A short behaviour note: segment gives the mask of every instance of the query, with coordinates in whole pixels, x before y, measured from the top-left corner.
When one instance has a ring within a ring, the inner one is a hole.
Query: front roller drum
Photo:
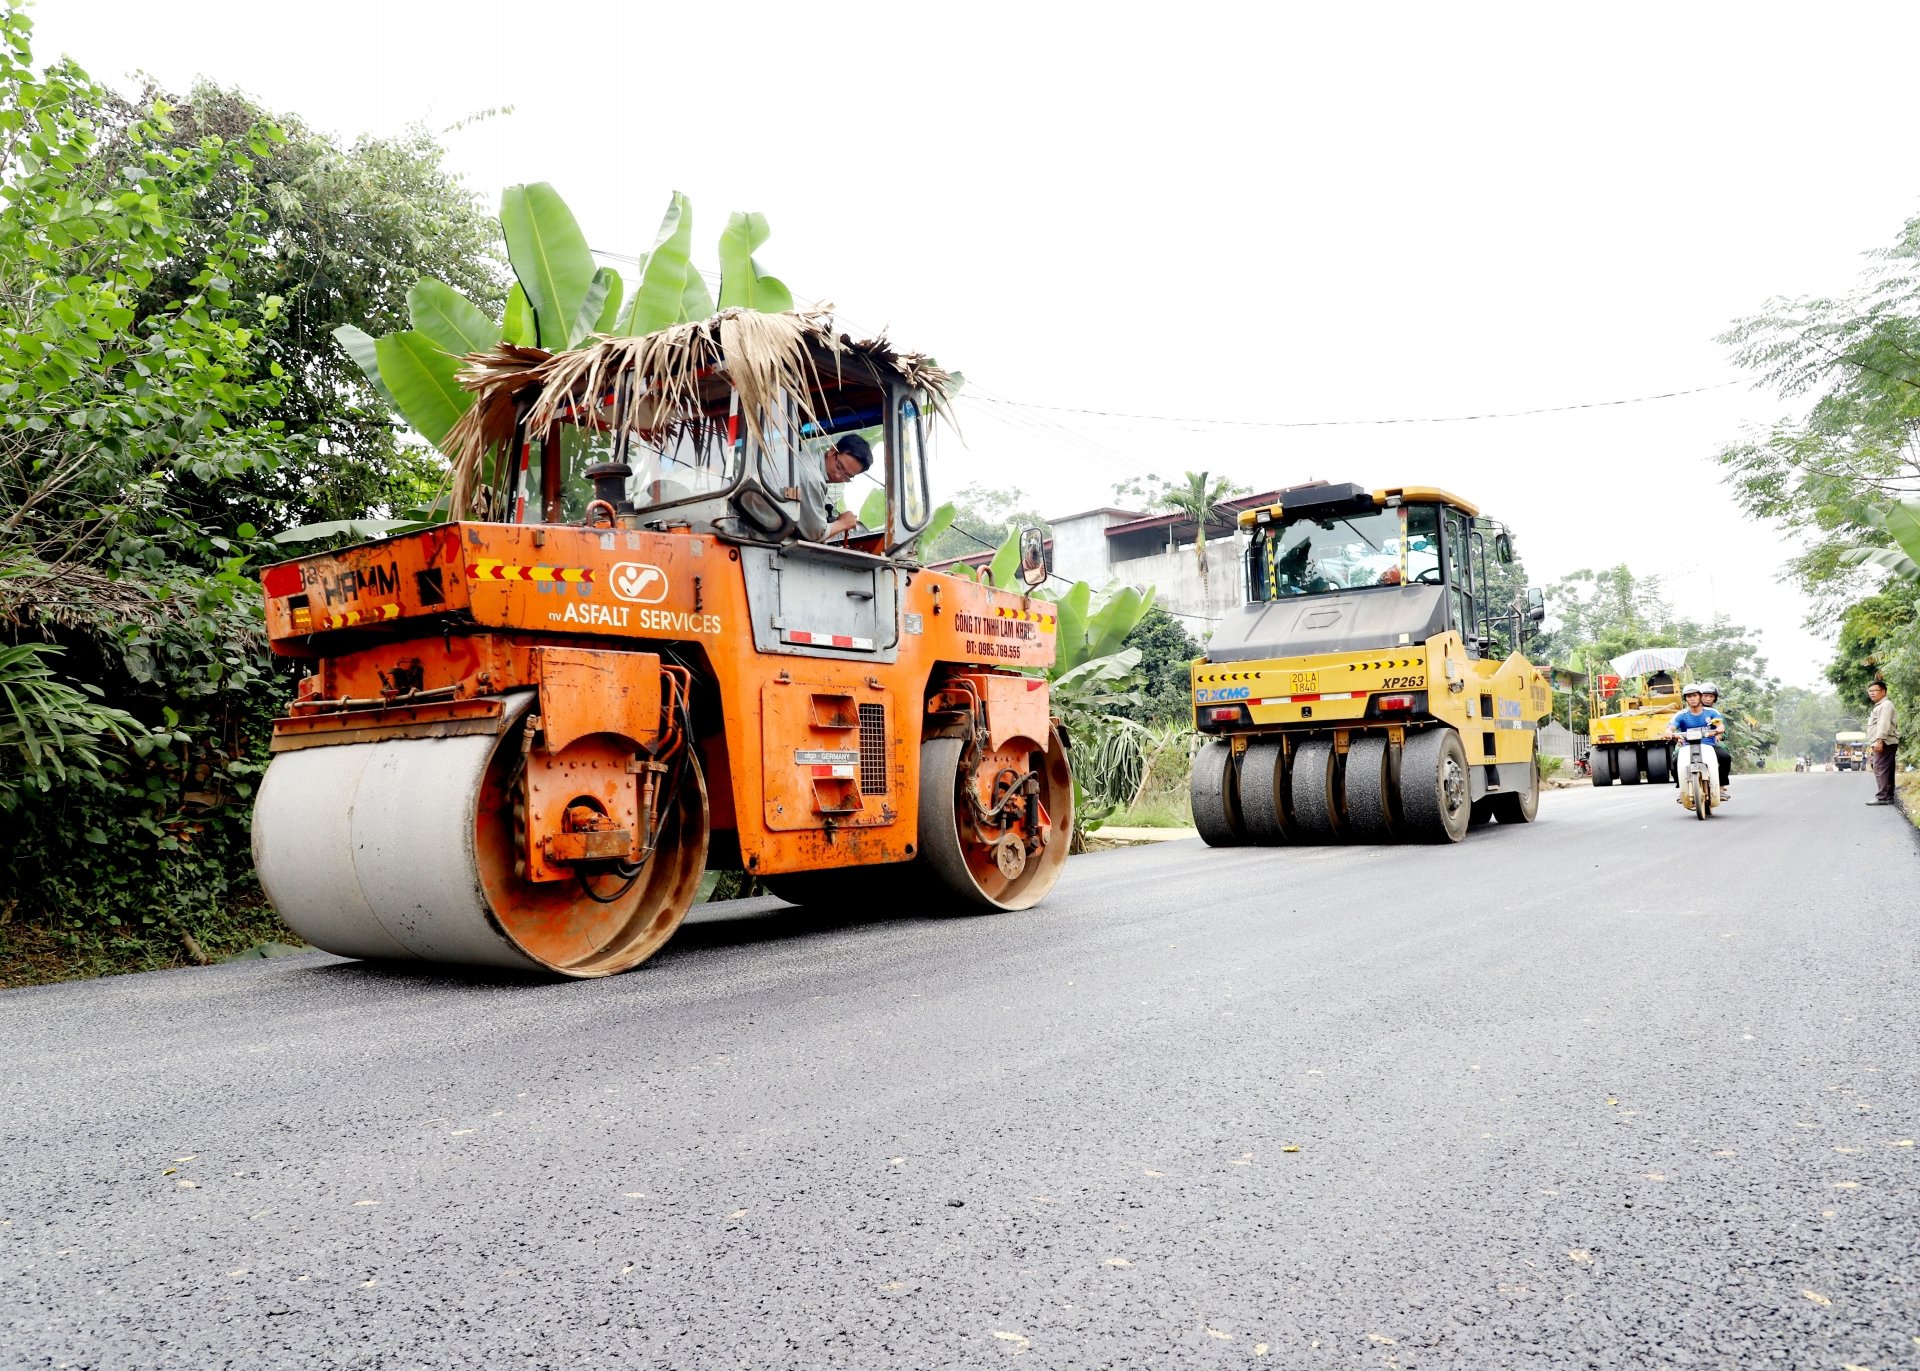
[[[1215,847],[1234,846],[1246,843],[1248,838],[1239,803],[1239,781],[1230,742],[1216,741],[1204,744],[1195,755],[1190,775],[1190,804],[1195,827],[1204,842]]]
[[[1342,798],[1338,759],[1332,739],[1314,738],[1299,743],[1295,748],[1290,777],[1293,814],[1305,839],[1316,842],[1332,842],[1344,836],[1346,827],[1340,804]]]
[[[1280,845],[1295,841],[1301,834],[1292,812],[1286,750],[1283,738],[1271,736],[1253,739],[1240,759],[1238,792],[1245,831],[1252,842],[1264,845]]]
[[[967,763],[968,741],[961,738],[930,738],[921,744],[919,798],[919,865],[933,887],[934,903],[975,911],[1028,909],[1040,901],[1057,881],[1070,850],[1075,814],[1073,781],[1064,740],[1057,729],[1050,729],[1047,751],[1028,754],[1028,765],[1039,789],[1032,798],[1047,824],[1045,843],[1036,851],[1027,851],[1018,825],[999,832],[983,827],[967,794],[979,781]]]
[[[651,858],[630,878],[608,865],[583,866],[576,878],[538,883],[525,880],[516,805],[522,738],[532,694],[505,699],[507,726],[502,734],[386,740],[304,749],[276,756],[263,780],[254,811],[252,848],[262,884],[281,918],[308,943],[343,956],[485,966],[577,977],[604,976],[637,966],[666,942],[691,906],[704,867],[708,836],[706,794],[695,756],[685,753],[668,767],[673,791],[659,801],[660,835]]]

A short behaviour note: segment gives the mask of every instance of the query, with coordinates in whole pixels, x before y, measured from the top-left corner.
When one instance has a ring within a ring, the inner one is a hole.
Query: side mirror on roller
[[[1019,536],[1020,580],[1030,588],[1037,587],[1045,583],[1051,573],[1051,551],[1040,529],[1036,527],[1026,527],[1021,529]]]

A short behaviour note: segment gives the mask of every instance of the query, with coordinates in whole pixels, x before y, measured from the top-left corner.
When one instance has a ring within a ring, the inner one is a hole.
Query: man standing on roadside
[[[1868,696],[1872,704],[1867,723],[1867,733],[1870,758],[1877,784],[1877,796],[1867,804],[1888,805],[1894,802],[1895,759],[1899,741],[1899,734],[1893,705],[1883,682],[1876,680],[1868,684]]]

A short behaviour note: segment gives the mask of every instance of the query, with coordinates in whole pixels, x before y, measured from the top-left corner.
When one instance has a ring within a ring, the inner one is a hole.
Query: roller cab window
[[[617,388],[594,401],[563,406],[543,433],[521,433],[519,467],[514,479],[513,522],[571,523],[582,520],[596,494],[592,468],[618,463],[631,469],[623,482],[624,501],[639,514],[725,493],[737,483],[745,456],[736,404],[725,381],[713,377],[699,386],[694,402],[669,408],[651,394],[632,401]]]
[[[1249,552],[1253,600],[1264,601],[1407,584],[1409,577],[1425,577],[1429,583],[1438,579],[1437,532],[1430,507],[1384,509],[1344,515],[1303,514],[1277,524],[1255,526]]]

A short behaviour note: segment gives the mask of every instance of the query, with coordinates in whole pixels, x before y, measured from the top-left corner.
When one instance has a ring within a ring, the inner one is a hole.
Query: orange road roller
[[[256,801],[252,846],[263,887],[288,926],[316,946],[345,956],[489,966],[584,978],[626,971],[659,950],[685,916],[708,867],[743,870],[794,903],[1017,911],[1039,902],[1061,874],[1073,826],[1073,780],[1043,669],[1054,661],[1056,620],[1052,603],[925,570],[913,554],[930,517],[927,448],[954,381],[928,358],[839,334],[826,314],[730,312],[645,337],[605,339],[561,354],[506,345],[467,358],[459,379],[473,399],[450,435],[452,521],[269,567],[262,576],[272,650],[306,664]],[[878,525],[833,532],[827,475],[847,469],[853,453],[886,495]],[[1030,589],[1047,575],[1036,537],[1021,578]]]

